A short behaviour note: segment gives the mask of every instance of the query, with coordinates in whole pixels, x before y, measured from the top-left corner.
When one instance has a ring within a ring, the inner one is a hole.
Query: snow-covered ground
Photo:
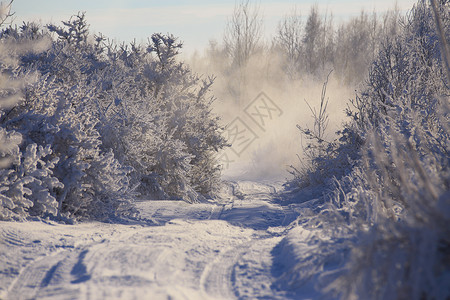
[[[250,182],[229,183],[220,200],[194,205],[179,201],[140,201],[137,205],[143,220],[117,224],[94,222],[67,225],[40,221],[19,223],[15,222],[0,222],[0,299],[242,299],[307,299],[316,295],[313,287],[307,284],[302,288],[289,291],[283,280],[289,281],[294,255],[300,257],[311,250],[315,245],[301,242],[308,232],[289,225],[301,212],[305,205],[278,200],[275,193],[281,186]]]

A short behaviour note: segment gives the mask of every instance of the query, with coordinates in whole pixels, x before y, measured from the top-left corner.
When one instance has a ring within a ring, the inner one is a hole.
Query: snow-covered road
[[[6,299],[234,299],[257,298],[286,299],[287,293],[273,288],[275,270],[273,263],[274,250],[286,234],[286,226],[296,218],[299,208],[295,204],[281,205],[275,200],[273,194],[278,187],[266,184],[249,182],[229,183],[227,191],[220,201],[193,205],[178,201],[142,201],[137,204],[144,222],[137,221],[131,224],[82,223],[75,225],[63,225],[52,222],[28,222],[24,223],[0,222],[0,299]]]

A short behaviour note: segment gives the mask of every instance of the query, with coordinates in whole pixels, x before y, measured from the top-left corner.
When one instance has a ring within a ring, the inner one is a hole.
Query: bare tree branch
[[[226,27],[224,38],[225,47],[234,64],[241,66],[245,65],[251,55],[256,51],[262,35],[262,18],[260,17],[259,6],[255,5],[251,5],[249,0],[245,0],[235,5],[233,14]]]
[[[0,27],[10,23],[7,23],[7,20],[11,18],[16,13],[11,13],[11,10],[12,4],[14,1],[15,0],[11,0],[8,4],[6,4],[2,2],[0,4]]]

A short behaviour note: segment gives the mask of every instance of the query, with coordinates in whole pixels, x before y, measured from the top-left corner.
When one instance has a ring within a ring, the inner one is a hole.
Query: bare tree
[[[380,25],[377,23],[376,14],[371,18],[365,11],[361,11],[359,16],[351,18],[347,23],[340,25],[336,37],[335,63],[334,65],[344,83],[349,84],[355,84],[361,81],[362,77],[364,77],[370,64],[373,60],[379,43],[378,33]]]
[[[286,70],[291,78],[295,77],[298,73],[301,66],[301,62],[303,49],[302,41],[303,29],[302,25],[301,14],[298,13],[296,8],[294,8],[291,14],[285,16],[278,26],[278,30],[277,35],[275,39],[275,44],[277,48],[281,50],[286,59]]]
[[[333,14],[326,12],[323,17],[322,24],[320,28],[319,40],[318,45],[318,53],[319,57],[318,58],[322,72],[324,72],[328,64],[332,65],[334,58],[334,37],[335,35],[333,25]]]
[[[447,39],[445,36],[445,32],[443,22],[439,12],[440,7],[436,1],[437,0],[431,0],[431,5],[433,10],[435,22],[438,35],[440,40],[442,60],[443,60],[443,66],[447,76],[448,83],[450,84],[450,50]],[[443,3],[441,7],[444,7]]]
[[[257,5],[251,5],[249,0],[244,0],[241,2],[236,4],[231,20],[228,21],[225,32],[224,39],[225,48],[234,65],[241,67],[244,66],[252,54],[254,54],[258,47],[262,34],[262,19],[260,15],[259,6]]]
[[[317,61],[318,53],[318,46],[320,38],[321,32],[322,23],[319,14],[317,5],[314,5],[311,10],[306,23],[303,41],[305,48],[305,55],[307,67],[307,71],[311,74],[313,74],[317,68],[318,64],[318,59]]]
[[[14,0],[12,0],[8,3],[5,3],[1,2],[0,5],[0,27],[5,24],[7,23],[5,22],[15,14],[11,12],[11,7]]]

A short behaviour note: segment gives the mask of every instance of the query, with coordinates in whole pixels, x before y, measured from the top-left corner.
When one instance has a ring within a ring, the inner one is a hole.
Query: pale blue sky
[[[171,33],[180,38],[185,44],[185,52],[192,52],[196,49],[200,49],[207,45],[209,40],[213,38],[220,40],[227,20],[233,11],[235,0],[221,0],[217,1],[195,0],[191,1],[179,0],[158,1],[152,0],[30,0],[14,0],[13,10],[16,14],[16,23],[20,23],[24,20],[39,20],[45,23],[52,22],[57,24],[80,11],[85,11],[90,25],[91,32],[101,32],[108,37],[121,41],[129,42],[135,38],[139,42],[145,41],[153,32]],[[280,19],[292,10],[294,6],[304,15],[308,15],[311,5],[317,3],[321,12],[332,11],[337,21],[360,13],[361,9],[371,12],[375,10],[381,12],[394,7],[394,1],[390,0],[312,0],[278,1],[263,0],[257,1],[260,5],[260,10],[265,19],[264,26],[268,39],[273,34]],[[398,0],[397,4],[401,10],[410,9],[416,0]]]

